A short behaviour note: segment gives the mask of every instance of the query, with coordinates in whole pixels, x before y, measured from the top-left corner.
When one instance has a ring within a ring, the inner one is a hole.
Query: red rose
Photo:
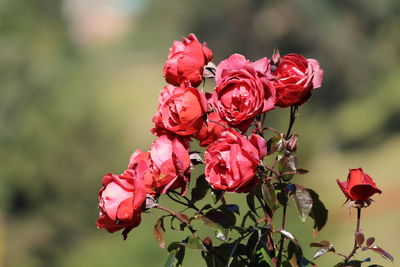
[[[356,200],[367,201],[373,194],[378,193],[382,193],[382,191],[376,187],[376,185],[372,178],[368,175],[360,168],[356,169],[351,169],[347,178],[347,182],[342,182],[337,178],[337,182],[340,188],[348,199],[352,200]]]
[[[256,175],[257,167],[261,165],[261,161],[266,154],[266,142],[262,137],[254,135],[249,140],[235,131],[233,130],[227,130],[221,133],[220,137],[206,148],[205,155],[206,168],[205,169],[206,180],[208,181],[212,188],[232,192],[248,192],[258,183],[258,179]]]
[[[190,169],[190,158],[188,150],[188,145],[186,144],[179,138],[166,135],[158,137],[152,145],[150,151],[150,155],[153,165],[152,172],[153,174],[155,187],[157,192],[163,194],[170,190],[174,190],[178,188],[181,188],[182,195],[185,194],[189,181]]]
[[[103,177],[102,184],[103,186],[99,193],[99,202],[100,216],[96,223],[99,228],[105,228],[108,232],[112,233],[121,229],[125,229],[122,234],[126,240],[128,234],[134,227],[138,226],[141,220],[141,216],[142,206],[146,198],[146,193],[143,181],[136,177],[134,175],[133,171],[127,170],[121,175],[107,174]]]
[[[209,114],[208,115],[208,120],[204,122],[202,127],[200,130],[194,137],[200,141],[200,146],[207,146],[216,140],[220,135],[228,126],[220,117],[217,112],[213,112]]]
[[[158,111],[153,118],[153,125],[152,132],[158,136],[166,133],[169,131],[182,136],[190,135],[195,133],[201,129],[204,120],[204,116],[207,111],[207,101],[203,93],[197,89],[192,87],[186,87],[183,83],[180,87],[166,86],[162,91],[159,98],[159,102]]]
[[[150,152],[142,152],[139,148],[131,155],[129,163],[128,169],[132,170],[136,176],[143,180],[143,183],[147,194],[149,194],[154,197],[157,195],[156,186],[154,182],[154,176],[152,170],[152,166],[153,164],[150,156]]]
[[[266,57],[255,62],[251,62],[241,55],[237,54],[233,54],[227,59],[221,62],[216,69],[216,86],[213,92],[212,101],[215,108],[222,119],[229,123],[229,125],[237,128],[242,131],[246,131],[255,116],[273,109],[275,104],[275,90],[273,86],[269,81],[266,76],[269,61]]]
[[[211,50],[207,47],[206,43],[201,44],[194,34],[189,34],[188,38],[183,38],[183,41],[174,41],[173,45],[170,49],[170,52],[167,60],[164,66],[163,75],[168,83],[174,85],[179,86],[182,82],[186,80],[190,82],[192,86],[197,87],[203,81],[203,67],[211,61],[213,55]]]
[[[293,105],[299,106],[305,102],[310,98],[312,90],[320,87],[323,79],[323,70],[319,67],[319,63],[313,59],[309,59],[297,54],[288,54],[279,59],[279,54],[273,56],[276,65],[272,65],[270,69],[273,76],[272,82],[276,89],[276,104],[281,107],[287,107]]]

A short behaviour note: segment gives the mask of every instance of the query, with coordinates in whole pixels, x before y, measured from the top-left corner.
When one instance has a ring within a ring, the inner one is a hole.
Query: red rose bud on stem
[[[368,202],[370,197],[376,193],[382,193],[382,191],[376,187],[376,185],[372,178],[368,174],[364,173],[362,169],[358,168],[359,169],[351,169],[347,178],[347,181],[343,182],[338,179],[337,178],[337,182],[340,188],[348,199],[354,201],[364,201]]]
[[[269,63],[268,58],[263,58],[255,62],[251,62],[241,55],[237,54],[233,54],[228,59],[224,60],[217,66],[215,78],[216,80],[216,86],[213,91],[212,98],[212,104],[222,120],[226,121],[230,126],[238,128],[243,132],[247,130],[254,118],[257,115],[274,109],[275,101],[275,89],[266,76]]]
[[[213,52],[207,47],[206,43],[201,44],[194,34],[189,34],[188,38],[183,38],[183,41],[174,41],[169,53],[168,58],[164,66],[163,73],[167,83],[178,86],[184,81],[189,81],[193,87],[197,87],[203,81],[203,68],[212,60]]]
[[[154,183],[157,194],[164,194],[171,190],[181,188],[182,196],[186,192],[190,177],[190,159],[188,145],[180,138],[167,135],[163,135],[156,139],[152,145],[150,151],[150,156],[153,164],[152,167],[152,172],[154,179]]]
[[[250,191],[260,181],[256,175],[257,171],[257,167],[261,165],[261,162],[267,151],[265,141],[261,136],[253,135],[248,139],[231,129],[221,133],[220,137],[206,148],[205,155],[205,160],[206,164],[205,173],[206,179],[213,189],[221,190],[231,192],[245,193]]]
[[[141,218],[142,207],[146,197],[146,192],[143,180],[135,176],[133,170],[127,170],[121,175],[107,174],[103,177],[102,184],[103,186],[99,193],[99,202],[100,216],[95,224],[100,228],[104,228],[111,233],[123,229],[122,234],[125,240],[129,232],[135,227],[139,225]]]
[[[197,89],[189,86],[188,82],[184,82],[180,87],[166,86],[160,94],[158,110],[156,114],[153,118],[153,127],[151,131],[156,135],[160,136],[161,135],[170,132],[184,136],[191,135],[199,131],[202,127],[207,109],[207,101],[204,94]]]
[[[320,67],[318,61],[311,59],[307,59],[301,55],[293,53],[280,57],[279,52],[275,51],[272,58],[273,60],[270,70],[273,77],[272,80],[274,86],[276,90],[276,104],[281,107],[287,107],[293,105],[299,106],[306,102],[310,98],[312,90],[320,87],[323,79],[323,71]]]

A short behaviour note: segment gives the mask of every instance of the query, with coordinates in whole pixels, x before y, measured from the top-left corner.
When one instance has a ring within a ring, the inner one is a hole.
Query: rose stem
[[[195,237],[202,242],[204,246],[210,254],[214,255],[226,265],[226,263],[225,259],[213,251],[211,249],[196,233],[196,231],[197,230],[193,229],[192,225],[181,216],[177,213],[165,207],[159,206],[154,207],[157,208],[166,212],[170,214],[181,222],[185,224],[188,228],[194,237]]]
[[[353,249],[350,254],[346,257],[344,263],[346,263],[352,258],[359,247],[358,247],[356,235],[355,236],[355,240]],[[357,223],[355,232],[358,233],[360,229],[360,223],[361,213],[361,209],[359,206],[357,209]]]
[[[290,133],[296,119],[297,107],[293,105],[290,108],[290,120],[288,129],[286,135],[286,139],[288,139],[290,135]],[[287,209],[287,199],[286,195],[287,193],[285,189],[283,193],[284,195],[283,212],[282,217],[281,230],[285,230],[286,217]],[[280,243],[278,255],[277,264],[278,267],[281,265],[283,251],[285,238],[284,234],[281,233]],[[282,181],[280,177],[279,176],[280,182],[281,186],[282,185]]]

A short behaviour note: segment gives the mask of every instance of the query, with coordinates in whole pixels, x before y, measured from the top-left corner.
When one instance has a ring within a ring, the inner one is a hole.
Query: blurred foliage
[[[43,0],[0,1],[0,266],[160,266],[166,257],[153,240],[151,227],[155,222],[156,215],[144,215],[143,224],[124,243],[118,234],[111,235],[95,229],[94,223],[97,217],[97,195],[102,175],[107,172],[120,173],[126,167],[130,153],[136,148],[147,149],[153,139],[149,131],[159,91],[164,84],[161,71],[172,41],[193,32],[213,50],[216,64],[233,52],[243,53],[252,60],[272,54],[272,49],[278,46],[282,54],[296,52],[318,59],[325,72],[324,86],[315,92],[313,98],[300,109],[300,117],[293,129],[300,134],[299,159],[311,172],[301,184],[317,189],[331,211],[326,232],[320,232],[321,239],[329,239],[348,252],[352,245],[352,222],[345,209],[339,209],[342,199],[339,190],[330,190],[336,179],[347,175],[347,169],[361,166],[381,184],[384,192],[365,214],[365,230],[379,238],[380,244],[399,257],[393,237],[400,234],[397,226],[400,221],[397,205],[399,184],[395,182],[399,156],[400,104],[400,2],[395,0],[312,1],[212,0],[145,0],[131,16],[131,30],[121,37],[106,43],[82,44],[71,35],[71,18],[65,15],[63,1]],[[272,111],[269,123],[277,129],[285,129],[289,110]],[[292,232],[304,233],[298,238],[305,244],[311,239],[310,222],[303,226],[293,219]],[[196,267],[196,254],[185,259]],[[242,197],[229,195],[232,200],[240,201]]]

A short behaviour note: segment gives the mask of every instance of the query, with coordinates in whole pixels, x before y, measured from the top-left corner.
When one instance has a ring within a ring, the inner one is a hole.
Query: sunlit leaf
[[[294,201],[300,217],[301,221],[304,222],[308,216],[313,206],[313,200],[311,195],[307,189],[300,185],[295,185],[296,189],[295,192],[291,194],[291,198],[292,197]]]
[[[297,246],[298,242],[294,236],[294,235],[287,231],[282,229],[277,229],[279,230],[275,230],[275,232],[278,232],[282,234],[289,239],[295,244],[296,244]]]

